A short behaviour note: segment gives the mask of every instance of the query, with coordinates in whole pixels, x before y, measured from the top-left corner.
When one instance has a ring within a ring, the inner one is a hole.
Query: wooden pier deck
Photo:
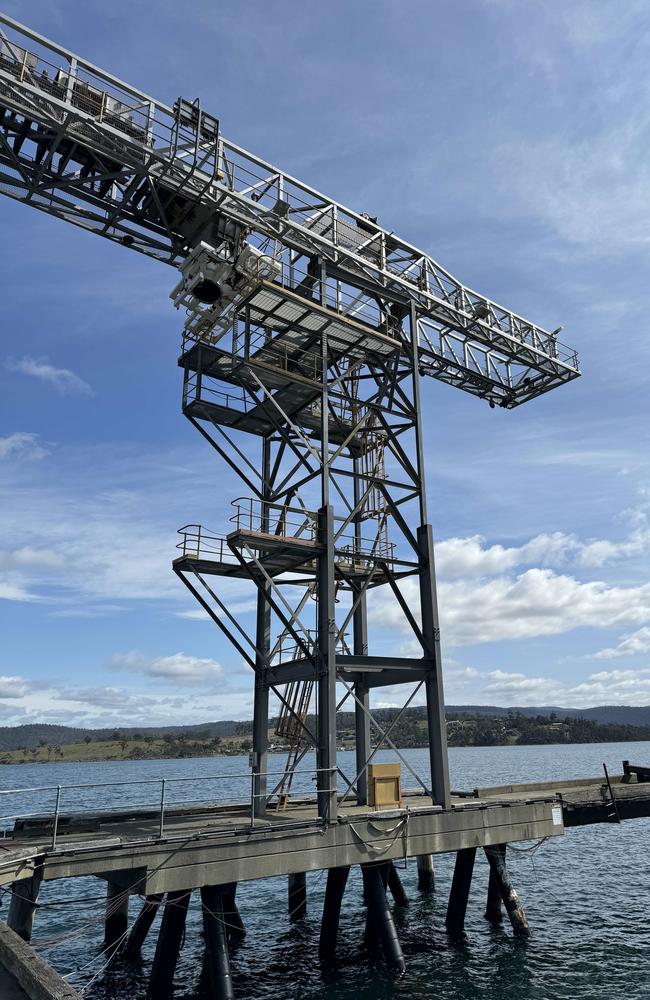
[[[164,907],[149,984],[149,1000],[170,998],[192,890],[200,889],[205,941],[205,957],[215,995],[233,1000],[228,943],[245,932],[235,901],[237,882],[287,875],[289,919],[298,919],[306,912],[306,872],[328,869],[318,959],[327,966],[335,962],[336,938],[343,895],[351,865],[361,865],[367,906],[366,939],[380,942],[388,967],[404,972],[404,957],[385,892],[390,891],[399,905],[404,893],[394,861],[417,856],[419,888],[427,893],[435,888],[432,855],[454,852],[456,858],[445,923],[450,937],[462,937],[477,849],[484,848],[490,869],[485,918],[500,923],[504,906],[516,937],[529,934],[528,921],[506,867],[507,844],[563,836],[566,827],[650,816],[650,769],[632,768],[625,762],[622,776],[487,787],[453,794],[450,807],[444,810],[424,794],[405,794],[398,809],[379,811],[340,800],[335,822],[319,819],[315,799],[292,800],[287,808],[251,818],[251,803],[164,805],[164,782],[160,809],[126,807],[103,811],[17,816],[11,834],[0,841],[0,884],[12,884],[8,927],[0,924],[0,945],[3,932],[11,941],[0,957],[0,973],[17,963],[30,1000],[55,999],[78,996],[41,959],[38,981],[32,983],[31,964],[22,953],[30,940],[41,881],[92,875],[106,881],[105,940],[101,954],[107,966],[118,951],[137,956],[159,907]],[[136,895],[145,898],[140,913],[129,928],[129,898]],[[54,992],[43,993],[40,982],[55,982]]]
[[[421,855],[434,854],[562,835],[567,826],[609,821],[609,789],[603,777],[522,785],[494,786],[452,796],[451,809],[443,810],[423,795],[406,795],[401,808],[383,812],[344,803],[335,824],[324,824],[317,818],[314,800],[295,801],[282,812],[270,811],[251,824],[249,807],[243,804],[167,809],[162,837],[156,810],[132,810],[76,813],[61,817],[55,847],[52,847],[51,818],[17,825],[12,837],[0,841],[0,885],[31,877],[36,871],[43,880],[90,875],[105,877],[138,893],[151,894],[349,865]],[[638,783],[623,775],[611,779],[621,819],[650,815],[650,783]]]

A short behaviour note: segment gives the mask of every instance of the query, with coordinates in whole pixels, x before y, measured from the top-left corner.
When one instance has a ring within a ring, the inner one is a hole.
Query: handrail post
[[[165,791],[166,779],[162,777],[161,782],[161,794],[160,805],[159,828],[159,836],[161,840],[164,833],[164,817],[165,795]]]
[[[146,134],[146,143],[149,147],[154,145],[154,137],[155,107],[154,102],[149,102],[148,105]]]
[[[56,796],[54,818],[53,823],[52,846],[51,844],[53,850],[56,846],[56,842],[57,838],[59,817],[61,793],[61,786],[59,783],[56,787]]]
[[[78,66],[77,60],[74,56],[69,63],[69,71],[67,75],[65,101],[71,105],[73,96],[74,86],[77,78]]]
[[[250,808],[250,824],[252,830],[255,825],[255,772],[251,769],[251,785]]]

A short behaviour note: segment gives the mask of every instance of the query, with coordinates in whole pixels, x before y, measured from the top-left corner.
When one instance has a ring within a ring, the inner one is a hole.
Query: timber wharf
[[[41,882],[93,875],[107,884],[104,950],[107,961],[117,953],[136,959],[159,909],[163,910],[148,994],[154,1000],[172,995],[175,970],[192,892],[199,889],[203,908],[207,971],[214,998],[233,997],[228,945],[246,933],[235,901],[238,882],[287,875],[289,919],[301,919],[307,908],[306,872],[328,870],[318,958],[325,967],[334,964],[338,924],[350,865],[361,865],[367,909],[366,940],[380,945],[388,967],[402,972],[405,963],[388,899],[391,894],[397,906],[408,904],[394,861],[416,856],[420,891],[435,891],[433,856],[454,851],[456,857],[445,927],[452,938],[462,936],[477,849],[484,849],[491,869],[486,894],[486,919],[500,923],[503,903],[516,936],[528,935],[528,921],[506,868],[506,850],[509,843],[561,836],[568,827],[650,816],[650,768],[623,763],[623,775],[553,782],[486,787],[452,794],[449,809],[438,807],[422,793],[404,793],[401,807],[384,810],[340,802],[336,822],[324,822],[317,814],[316,799],[298,796],[282,810],[267,810],[263,816],[249,802],[165,805],[166,780],[148,782],[161,794],[156,808],[128,807],[102,811],[63,812],[60,801],[76,787],[55,787],[56,807],[50,814],[17,814],[0,845],[0,883],[12,887],[8,923],[17,940],[30,941]],[[129,902],[140,900],[140,911],[130,923]],[[34,789],[2,792],[14,801]],[[5,952],[0,952],[0,965],[8,965]]]

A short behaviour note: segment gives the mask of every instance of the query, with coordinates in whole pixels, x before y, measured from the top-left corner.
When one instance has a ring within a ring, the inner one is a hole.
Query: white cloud
[[[200,460],[195,462],[191,448],[185,444],[182,450],[147,451],[125,445],[75,448],[61,447],[55,469],[13,464],[0,479],[0,543],[11,539],[11,556],[0,557],[13,563],[11,583],[36,591],[63,611],[69,607],[121,605],[130,600],[172,603],[171,612],[187,607],[188,593],[171,569],[178,541],[177,528],[193,515],[199,521],[204,496],[214,497],[214,467],[198,448]],[[242,609],[254,590],[252,582],[224,580],[219,582],[219,594]],[[219,495],[223,492],[223,509],[233,494],[227,472],[219,477]],[[45,555],[37,568],[35,553],[53,552],[48,566]],[[170,489],[170,483],[185,482],[186,490]]]
[[[105,686],[89,688],[63,688],[55,691],[55,698],[68,702],[76,702],[90,706],[94,709],[114,709],[127,712],[136,705],[140,710],[150,708],[158,704],[157,700],[145,694],[135,694],[120,688]]]
[[[118,604],[91,604],[80,606],[76,602],[66,606],[58,605],[54,610],[49,611],[49,617],[65,619],[77,618],[82,619],[93,619],[107,617],[130,610],[126,607]]]
[[[623,637],[615,647],[607,648],[601,650],[594,654],[594,658],[599,659],[608,659],[650,652],[650,627],[644,627]]]
[[[624,513],[623,518],[631,527],[629,534],[623,540],[592,539],[582,542],[577,536],[558,532],[540,534],[520,545],[507,547],[500,544],[484,545],[485,540],[480,534],[462,538],[456,537],[438,542],[435,547],[436,565],[441,578],[453,579],[461,577],[498,575],[520,566],[558,566],[570,564],[586,568],[598,568],[613,560],[641,556],[650,550],[650,525],[648,521],[648,505],[646,501]]]
[[[217,680],[223,673],[223,669],[217,661],[207,658],[199,658],[180,652],[169,656],[159,657],[150,657],[138,652],[132,651],[127,653],[115,654],[110,658],[110,666],[116,669],[122,669],[147,675],[163,681],[190,684],[194,684]]]
[[[640,208],[646,204],[650,187],[650,168],[641,154],[647,123],[646,116],[631,116],[596,135],[577,140],[558,133],[551,136],[531,137],[522,142],[521,137],[503,143],[493,156],[493,167],[503,178],[507,173],[507,187],[510,197],[533,216],[543,219],[562,239],[592,252],[609,253],[613,250],[648,245],[647,217]]]
[[[650,620],[650,583],[634,587],[611,586],[602,581],[581,582],[570,575],[559,575],[550,569],[532,568],[515,577],[502,576],[489,579],[469,579],[440,583],[438,590],[443,640],[450,645],[464,645],[562,634],[579,627],[603,628],[630,625],[641,625]],[[410,629],[396,601],[386,591],[372,593],[369,610],[375,624],[409,635]],[[403,591],[409,606],[417,608],[417,586],[412,580],[403,582]]]
[[[486,207],[511,219],[519,208],[526,217],[545,222],[560,239],[607,259],[616,251],[648,245],[647,205],[650,188],[650,167],[643,153],[650,119],[644,70],[647,61],[646,32],[646,5],[640,0],[617,5],[615,18],[610,3],[571,2],[528,4],[526,29],[522,31],[517,0],[505,4],[509,15],[499,18],[498,31],[507,38],[506,47],[524,89],[530,76],[537,77],[537,90],[544,95],[534,127],[511,127],[509,136],[498,124],[491,149],[492,181],[483,186],[490,200]],[[594,287],[593,298],[602,298],[599,288]],[[488,4],[498,11],[502,0]],[[597,110],[589,113],[590,101]]]
[[[24,697],[33,688],[33,683],[25,678],[20,676],[0,675],[0,698],[9,699],[14,699]]]
[[[18,584],[6,581],[0,581],[0,600],[4,600],[22,602],[28,602],[38,600],[37,596],[31,593]]]
[[[545,699],[557,693],[558,687],[557,683],[548,678],[531,676],[517,672],[509,672],[498,669],[490,671],[483,675],[486,680],[481,689],[484,694],[497,699],[504,699],[509,703],[521,703],[520,699],[525,699],[525,703],[532,702],[536,704],[543,704]]]
[[[51,549],[39,549],[28,546],[11,551],[0,551],[0,569],[23,569],[54,568],[62,565],[64,561],[62,554]]]
[[[19,359],[10,358],[5,362],[8,370],[36,378],[52,386],[62,395],[92,395],[92,389],[90,385],[69,369],[56,367],[49,363],[46,358],[34,358],[27,356]]]
[[[448,704],[475,704],[522,707],[552,705],[568,708],[583,708],[605,705],[650,705],[650,669],[600,672],[588,675],[582,682],[571,683],[552,677],[526,674],[520,671],[509,671],[501,669],[480,672],[471,668],[463,668],[452,662],[451,669],[445,666],[445,695]]]
[[[650,583],[635,587],[610,586],[601,581],[580,582],[572,576],[555,574],[552,570],[533,568],[512,579],[503,577],[484,582],[463,581],[441,585],[439,595],[444,637],[452,643],[462,644],[560,634],[579,627],[601,628],[643,623],[650,620]]]
[[[28,589],[23,578],[25,574],[52,570],[62,565],[63,559],[60,554],[50,549],[38,549],[27,546],[11,551],[0,551],[0,571],[3,575],[0,581],[0,599],[23,602],[40,600],[37,596]]]
[[[189,698],[180,694],[156,694],[111,686],[81,687],[73,688],[54,681],[27,681],[23,678],[10,678],[5,703],[0,702],[0,716],[9,724],[47,722],[93,728],[119,728],[125,726],[142,726],[202,723],[216,719],[250,719],[252,715],[252,689],[219,691],[219,695],[201,692],[201,698]],[[20,694],[22,686],[26,686],[26,690]]]
[[[21,458],[33,461],[41,459],[47,454],[47,450],[39,442],[39,438],[37,434],[28,432],[15,432],[10,435],[4,437],[0,437],[0,460],[15,457]]]
[[[640,705],[650,705],[650,669],[622,671],[618,670],[596,673],[589,676],[586,681],[567,689],[567,696],[573,699],[568,704],[585,705],[613,704]]]
[[[435,547],[436,566],[440,577],[451,578],[474,576],[489,576],[505,572],[517,566],[538,562],[549,564],[565,561],[570,554],[575,552],[579,545],[574,537],[557,532],[550,534],[541,534],[520,546],[514,547],[505,547],[499,544],[484,547],[484,538],[479,535],[462,538],[450,538],[437,543]]]
[[[248,599],[228,601],[228,609],[232,615],[240,615],[250,613],[256,611],[256,598],[254,596]],[[199,607],[178,612],[174,612],[177,617],[192,621],[196,621],[213,622],[212,618],[200,605]]]
[[[578,562],[585,567],[600,567],[610,560],[624,558],[632,558],[644,554],[650,547],[650,528],[644,527],[633,531],[629,538],[621,542],[613,542],[605,540],[597,540],[584,545],[579,552]]]

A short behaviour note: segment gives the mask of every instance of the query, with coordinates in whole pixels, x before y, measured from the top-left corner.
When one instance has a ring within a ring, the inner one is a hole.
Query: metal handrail
[[[236,511],[228,520],[235,525],[235,531],[249,531],[275,538],[292,538],[313,542],[317,540],[317,512],[281,504],[275,504],[248,497],[240,497],[230,502]],[[237,560],[228,543],[228,536],[209,531],[200,524],[189,524],[177,529],[182,539],[175,547],[182,552],[183,557],[198,558],[217,556],[213,561],[235,563]],[[335,547],[335,553],[339,560],[354,564],[382,562],[397,563],[396,544],[385,539],[358,538],[351,534],[338,536]],[[301,514],[301,521],[287,518],[286,514]]]
[[[280,664],[290,659],[304,659],[304,650],[290,635],[283,635],[275,644],[271,658],[271,663]],[[307,628],[301,632],[305,636],[304,643],[310,651],[315,649],[319,632],[315,629]],[[346,633],[337,639],[336,648],[337,653],[349,653],[349,647],[345,637],[350,633]]]
[[[280,368],[284,371],[289,371],[291,366],[292,372],[311,379],[320,379],[322,371],[322,359],[321,354],[310,350],[304,350],[299,342],[289,339],[280,331],[274,338],[270,339],[263,333],[256,333],[249,340],[249,351],[254,352],[253,359],[260,360]],[[243,352],[238,350],[239,355]]]
[[[238,530],[245,529],[271,535],[278,535],[277,527],[294,527],[300,529],[292,535],[283,530],[283,537],[299,537],[302,532],[307,529],[311,532],[309,540],[316,540],[318,513],[313,511],[281,504],[275,504],[249,497],[238,497],[230,503],[236,508],[236,512],[229,520],[236,524]],[[335,548],[335,552],[354,561],[358,559],[371,559],[391,562],[395,560],[395,543],[380,539],[378,545],[375,539],[358,538],[350,534],[339,536]],[[287,513],[301,514],[302,518],[300,522],[286,517]],[[272,516],[272,511],[280,511],[279,516]]]
[[[523,341],[545,360],[557,355],[553,345],[554,335],[464,286],[426,254],[366,218],[229,141],[220,139],[218,154],[206,158],[204,150],[199,165],[191,149],[175,135],[175,111],[2,14],[0,21],[18,41],[7,39],[7,58],[1,69],[4,77],[24,78],[26,72],[34,74],[20,85],[39,101],[49,101],[61,120],[73,104],[75,80],[91,80],[98,93],[111,95],[132,114],[146,108],[146,136],[151,146],[122,133],[125,147],[166,163],[173,180],[190,185],[196,197],[202,197],[213,182],[212,163],[220,168],[218,185],[259,217],[272,212],[279,196],[292,207],[287,225],[300,233],[305,230],[326,246],[350,254],[351,262],[371,267],[378,274],[387,276],[412,294],[415,288],[430,316],[437,317],[441,305],[453,311],[465,328],[468,321],[478,328],[478,339],[489,342],[497,331],[513,345]],[[39,66],[50,65],[57,73],[62,62],[73,86],[66,85],[65,99],[49,96],[48,88],[37,84]],[[91,120],[98,121],[95,99],[93,108],[85,112]],[[33,69],[26,52],[39,49]],[[167,142],[159,142],[155,129],[163,129]],[[106,124],[103,120],[98,142],[103,141]],[[568,350],[568,356],[576,358],[575,352]],[[572,372],[577,372],[577,357]],[[100,98],[98,112],[104,106]],[[120,132],[108,126],[119,137]]]
[[[237,394],[214,388],[210,385],[206,385],[205,375],[193,371],[185,380],[183,388],[183,405],[187,406],[191,400],[210,403],[214,403],[239,412],[247,413],[252,405],[248,398],[242,394]]]
[[[272,503],[249,497],[239,497],[230,502],[235,509],[235,513],[228,520],[235,524],[237,530],[245,529],[279,537],[300,537],[305,531],[309,540],[316,540],[318,516],[316,512],[288,505]],[[287,518],[287,514],[298,514],[302,517],[300,521]],[[286,527],[298,529],[288,535],[286,531]],[[282,529],[281,535],[278,529]]]
[[[336,766],[328,768],[269,770],[262,772],[249,771],[232,774],[223,773],[214,775],[194,776],[165,777],[146,779],[134,779],[106,782],[89,782],[7,789],[0,789],[0,796],[5,796],[51,792],[56,793],[52,813],[9,814],[0,817],[0,820],[26,818],[39,816],[52,821],[51,848],[56,848],[60,818],[62,814],[61,806],[64,793],[72,790],[113,788],[126,786],[145,785],[157,786],[161,791],[156,803],[137,805],[129,803],[125,806],[104,810],[103,813],[119,812],[123,809],[146,809],[158,816],[158,837],[163,837],[166,811],[181,806],[213,801],[212,799],[195,799],[178,802],[169,802],[167,798],[168,786],[174,783],[191,782],[195,784],[227,780],[250,779],[251,783],[249,800],[251,827],[255,822],[255,799],[264,797],[263,793],[255,792],[255,782],[269,777],[282,778],[291,773],[295,775],[311,775],[313,780],[317,780],[319,774],[337,772]],[[319,792],[331,792],[337,790],[328,786],[327,790],[319,788]],[[91,814],[98,810],[92,808],[87,808],[81,811]],[[234,806],[240,806],[247,803],[241,801],[229,803]]]
[[[201,524],[189,524],[180,528],[177,533],[182,536],[181,541],[177,543],[176,548],[181,551],[183,558],[199,558],[218,557],[212,561],[237,563],[236,557],[228,545],[226,537],[208,532]]]

